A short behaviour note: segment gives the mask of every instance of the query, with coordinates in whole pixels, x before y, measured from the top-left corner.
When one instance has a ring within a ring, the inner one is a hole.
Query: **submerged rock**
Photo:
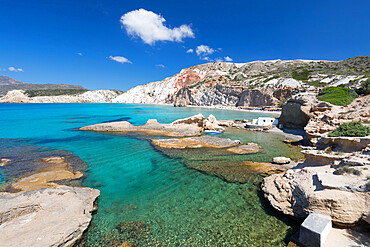
[[[234,140],[211,136],[201,136],[199,137],[180,138],[178,139],[174,138],[168,139],[152,139],[152,144],[161,148],[173,148],[177,149],[194,148],[226,148],[236,146],[242,143],[238,140]]]
[[[121,238],[125,239],[129,241],[135,240],[135,241],[148,238],[151,232],[151,230],[149,226],[144,222],[138,221],[132,221],[130,222],[122,222],[117,225],[117,229],[119,230],[121,234]]]
[[[251,154],[263,152],[262,146],[261,148],[258,144],[252,143],[248,143],[245,145],[240,145],[235,147],[229,148],[228,147],[227,151],[237,154]]]
[[[79,239],[90,224],[92,213],[96,208],[94,203],[99,196],[100,192],[94,189],[88,188],[60,186],[59,187],[36,190],[28,192],[12,193],[0,193],[0,245],[9,247],[16,246],[71,246]]]
[[[258,174],[265,173],[269,174],[278,171],[282,171],[281,168],[274,166],[270,163],[264,163],[249,161],[236,162],[224,161],[211,161],[207,162],[190,162],[185,165],[192,168],[206,173],[210,175],[216,176],[228,182],[241,183],[247,183],[255,179],[255,175]]]
[[[8,165],[11,161],[11,159],[2,158],[4,159],[0,159],[0,167]]]
[[[56,181],[80,179],[84,175],[79,171],[75,171],[71,168],[72,164],[66,161],[64,157],[57,156],[53,157],[43,158],[39,160],[45,164],[45,166],[30,174],[27,174],[9,186],[8,190],[13,191],[30,191],[39,189],[44,188],[53,188],[59,186]]]

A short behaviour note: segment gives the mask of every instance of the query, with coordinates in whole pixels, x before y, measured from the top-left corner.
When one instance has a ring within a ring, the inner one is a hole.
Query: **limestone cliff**
[[[331,61],[294,60],[286,61],[279,60],[265,61],[258,61],[246,63],[232,63],[220,62],[203,64],[184,69],[177,74],[161,81],[153,82],[135,87],[117,97],[113,102],[124,103],[162,104],[167,103],[177,106],[192,105],[230,105],[260,107],[267,106],[278,106],[291,96],[300,91],[314,91],[325,86],[345,84],[350,87],[355,87],[368,77],[370,69],[370,57],[357,57],[337,62]]]
[[[112,97],[96,100],[83,96],[69,98],[65,97],[53,98],[41,98],[30,100],[34,102],[61,102],[104,102],[150,104],[172,104],[176,106],[196,105],[200,106],[223,105],[259,107],[270,106],[274,107],[282,105],[288,98],[299,92],[314,92],[326,86],[333,86],[344,85],[348,87],[355,88],[370,75],[370,56],[364,57],[356,57],[341,61],[301,60],[293,60],[285,61],[281,60],[259,61],[244,63],[235,63],[219,62],[203,64],[184,69],[177,74],[160,81],[152,82],[134,87],[126,92]],[[27,102],[28,99],[12,97],[13,102]],[[9,94],[0,100],[2,102],[9,102]]]

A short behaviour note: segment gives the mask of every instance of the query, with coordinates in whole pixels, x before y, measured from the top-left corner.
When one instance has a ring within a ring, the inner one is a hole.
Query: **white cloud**
[[[19,68],[16,68],[11,66],[11,67],[8,68],[9,71],[14,72],[23,72],[23,69]]]
[[[77,55],[82,56],[84,55],[80,52],[78,53],[77,54]]]
[[[207,57],[201,57],[201,59],[206,61],[213,62],[214,60],[206,56]]]
[[[158,67],[165,68],[165,65],[161,64],[157,64],[156,66]]]
[[[189,49],[185,52],[188,53],[193,53],[195,51],[193,49]]]
[[[181,25],[180,27],[170,28],[166,27],[164,24],[166,21],[162,16],[150,11],[143,9],[139,9],[127,13],[121,16],[120,22],[122,26],[126,29],[128,35],[134,37],[138,37],[142,39],[144,43],[151,45],[158,41],[169,41],[182,42],[183,39],[189,37],[194,39],[194,33],[189,25]]]
[[[215,52],[215,50],[206,45],[200,45],[196,47],[196,52],[198,56],[204,56],[209,55]]]
[[[128,63],[132,64],[132,62],[126,58],[121,56],[110,56],[108,57],[112,60],[123,64],[124,63]]]
[[[227,56],[223,58],[225,59],[224,60],[228,62],[230,62],[234,60],[228,56]]]

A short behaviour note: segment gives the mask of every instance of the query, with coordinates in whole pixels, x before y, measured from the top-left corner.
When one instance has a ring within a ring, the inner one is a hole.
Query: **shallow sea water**
[[[113,239],[126,240],[140,246],[284,246],[284,239],[296,230],[296,224],[276,213],[261,196],[259,188],[260,176],[252,175],[250,182],[243,184],[225,182],[219,178],[188,168],[186,162],[214,161],[222,160],[241,161],[246,160],[268,162],[275,156],[282,155],[296,158],[300,157],[299,150],[282,143],[282,137],[265,133],[246,131],[235,131],[222,134],[222,136],[247,142],[256,142],[264,148],[265,153],[249,155],[230,155],[201,151],[168,155],[153,147],[146,138],[113,134],[77,131],[79,127],[102,122],[127,120],[134,124],[144,124],[149,118],[156,118],[160,122],[168,123],[176,119],[191,116],[200,112],[207,116],[212,113],[218,119],[252,119],[264,114],[202,108],[175,108],[168,106],[109,104],[0,104],[0,142],[10,143],[4,138],[20,139],[22,143],[60,150],[67,150],[78,156],[89,165],[86,178],[82,185],[95,188],[102,192],[98,201],[99,209],[93,217],[92,223],[87,234],[88,246],[107,246]],[[123,239],[116,227],[119,222],[140,221],[145,222],[150,230],[148,235]],[[0,166],[0,178],[7,179]],[[0,144],[0,157],[5,158],[2,152]]]

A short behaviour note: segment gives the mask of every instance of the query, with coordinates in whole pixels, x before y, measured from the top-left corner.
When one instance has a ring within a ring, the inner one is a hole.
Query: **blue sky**
[[[270,0],[250,1],[217,1],[173,1],[87,0],[83,1],[69,0],[28,1],[8,0],[0,0],[0,73],[25,82],[34,83],[62,83],[79,84],[91,89],[117,89],[126,90],[136,85],[163,79],[178,73],[181,69],[210,61],[231,59],[235,62],[245,62],[259,60],[304,58],[311,59],[340,60],[360,55],[370,55],[370,0],[274,1]]]

